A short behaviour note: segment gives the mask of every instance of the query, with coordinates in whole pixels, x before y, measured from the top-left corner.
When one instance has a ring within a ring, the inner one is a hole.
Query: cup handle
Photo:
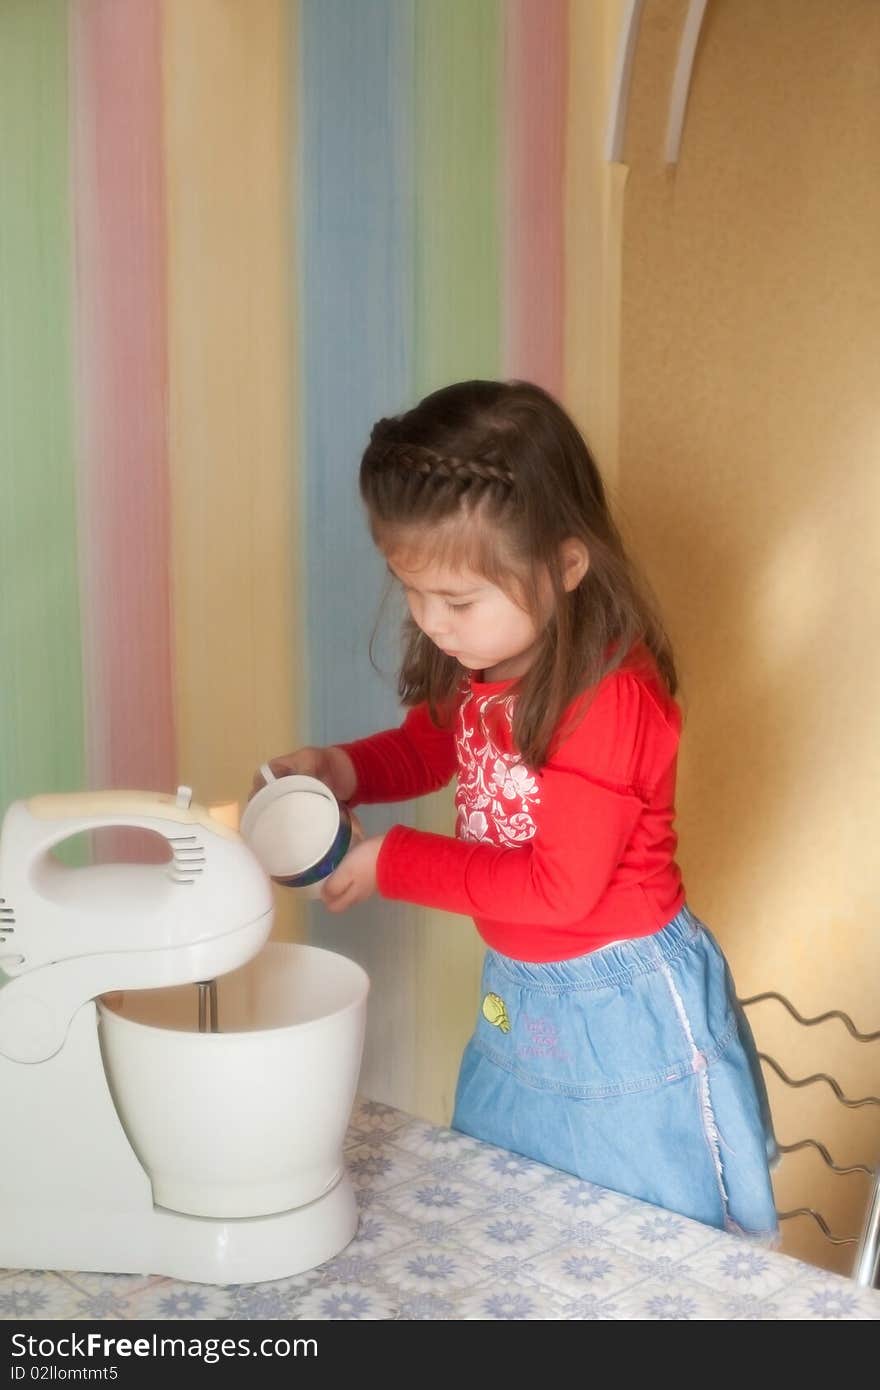
[[[269,763],[267,762],[262,764],[259,770],[266,784],[277,780],[273,771]]]

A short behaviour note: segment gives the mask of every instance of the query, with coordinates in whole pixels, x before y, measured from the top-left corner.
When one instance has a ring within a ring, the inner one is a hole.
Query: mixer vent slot
[[[194,834],[170,837],[173,854],[173,861],[171,865],[171,876],[174,882],[192,885],[203,871],[206,863],[205,849]]]
[[[15,929],[15,917],[13,908],[7,902],[5,898],[0,897],[0,939],[4,939],[9,935],[13,934]]]

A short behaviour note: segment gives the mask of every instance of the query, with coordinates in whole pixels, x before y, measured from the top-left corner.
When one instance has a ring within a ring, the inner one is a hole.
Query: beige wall
[[[627,531],[661,598],[681,660],[686,720],[680,786],[681,859],[692,905],[714,928],[730,957],[741,993],[780,988],[808,1014],[843,1007],[865,1028],[880,1028],[880,819],[876,811],[880,771],[880,626],[877,615],[880,519],[880,182],[880,4],[862,0],[710,0],[696,60],[679,165],[663,165],[664,120],[685,0],[646,0],[634,70],[625,155],[627,174],[621,246],[618,491]],[[797,1075],[836,1065],[851,1094],[880,1093],[880,1043],[858,1048],[837,1023],[802,1033],[772,1004],[752,1013],[758,1038]],[[819,1131],[841,1163],[880,1151],[880,1111],[874,1106],[846,1112],[821,1085],[794,1092],[771,1089],[782,1139]],[[863,1177],[829,1178],[817,1157],[800,1155],[786,1161],[776,1187],[781,1206],[800,1205],[811,1195],[842,1229],[855,1227],[865,1190]],[[803,1219],[785,1225],[785,1248],[844,1269],[853,1251],[833,1253]]]
[[[657,589],[679,653],[686,720],[680,787],[681,858],[693,907],[711,924],[731,959],[741,995],[775,987],[789,994],[806,1014],[843,1007],[865,1028],[880,1028],[880,821],[873,810],[880,769],[877,591],[880,511],[880,183],[876,167],[880,141],[880,4],[867,0],[710,0],[698,49],[678,166],[663,164],[666,112],[687,0],[645,0],[634,69],[623,164],[608,165],[603,150],[617,35],[628,7],[624,0],[572,0],[570,25],[570,114],[567,151],[565,399],[597,450],[633,547]],[[417,1104],[420,1113],[447,1120],[460,1050],[471,1026],[480,945],[463,919],[450,939],[447,918],[442,971],[429,940],[420,945],[420,996],[432,1002],[420,1022]],[[837,1023],[803,1032],[774,1004],[752,1012],[758,1040],[797,1076],[831,1066],[853,1096],[880,1092],[880,1044],[859,1048]],[[771,1080],[771,1097],[783,1141],[817,1133],[844,1164],[880,1152],[880,1110],[843,1110],[822,1084],[792,1093]],[[779,1206],[818,1204],[837,1230],[856,1229],[865,1192],[864,1177],[830,1178],[817,1156],[788,1157],[776,1181]],[[831,1267],[849,1268],[853,1250],[832,1251],[806,1220],[784,1225],[785,1249]]]

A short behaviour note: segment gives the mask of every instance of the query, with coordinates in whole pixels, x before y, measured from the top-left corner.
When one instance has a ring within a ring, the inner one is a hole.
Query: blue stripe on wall
[[[396,725],[401,720],[393,680],[397,643],[392,637],[381,648],[389,675],[383,681],[370,665],[369,641],[384,583],[384,564],[371,545],[357,490],[357,467],[374,420],[409,405],[412,385],[413,246],[414,0],[302,0],[299,42],[299,149],[300,339],[303,479],[302,540],[308,646],[299,675],[307,690],[307,739],[314,744],[344,740]],[[415,1036],[415,938],[407,928],[408,909],[376,899],[336,920],[317,905],[311,914],[311,939],[359,960],[371,975],[372,990],[362,1087],[370,1096],[401,1101],[412,1095],[414,1058],[398,1041]],[[398,808],[368,808],[363,816],[368,833],[377,833],[407,815]]]

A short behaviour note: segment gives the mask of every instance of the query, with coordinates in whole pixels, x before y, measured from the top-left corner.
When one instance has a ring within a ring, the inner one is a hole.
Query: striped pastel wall
[[[382,642],[384,677],[371,667],[367,646],[384,579],[358,508],[355,467],[372,422],[448,380],[474,375],[530,376],[563,395],[573,379],[571,322],[562,315],[577,236],[564,160],[588,113],[568,84],[577,0],[0,0],[0,805],[38,790],[129,785],[167,789],[185,780],[203,801],[243,799],[259,761],[301,743],[355,736],[396,721],[392,636]],[[475,1001],[479,945],[470,923],[373,902],[345,919],[299,921],[289,895],[279,895],[281,925],[362,959],[374,980],[364,1089],[429,1114],[448,1115],[455,1058]],[[369,812],[375,830],[401,815],[448,827],[448,797],[422,807]]]

